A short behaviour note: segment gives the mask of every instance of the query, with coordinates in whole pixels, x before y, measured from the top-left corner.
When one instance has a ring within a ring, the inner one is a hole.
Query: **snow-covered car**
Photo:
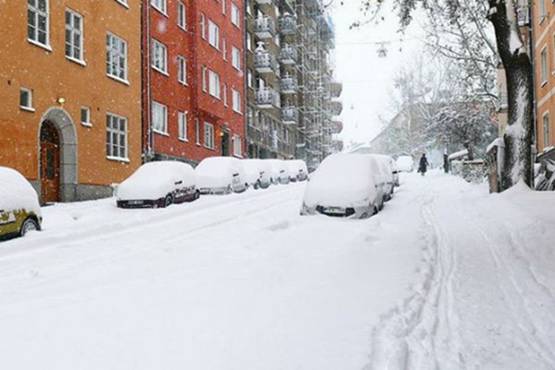
[[[243,159],[242,162],[245,172],[249,186],[251,186],[256,189],[260,188],[264,189],[268,188],[271,184],[271,167],[269,163],[265,161],[258,159]]]
[[[286,162],[290,179],[290,181],[294,182],[299,181],[303,181],[307,180],[308,176],[308,172],[306,164],[303,160],[290,160]]]
[[[176,161],[157,161],[144,164],[135,171],[132,175],[116,187],[116,198],[117,206],[121,208],[151,208],[166,207],[174,203],[181,203],[198,199],[200,194],[196,185],[196,177],[193,168],[188,164]]]
[[[29,232],[41,229],[42,217],[39,201],[37,193],[30,183],[17,171],[11,168],[0,166],[0,240],[18,236],[23,236]]]
[[[317,169],[313,172],[305,190],[301,211],[300,215],[311,215],[319,213],[330,216],[358,218],[364,218],[369,217],[378,212],[383,207],[384,195],[378,183],[382,175],[376,158],[363,154],[348,154],[340,153],[331,155],[325,158]]]
[[[197,180],[197,185],[201,194],[228,194],[232,192],[240,193],[246,190],[249,186],[247,177],[244,170],[241,160],[233,157],[208,157],[201,161],[195,169]]]
[[[271,164],[272,182],[274,184],[288,184],[290,181],[288,168],[286,163],[284,160],[274,159],[263,159]]]
[[[410,156],[399,156],[396,161],[398,171],[403,172],[412,172],[414,169],[414,161],[412,157]]]
[[[391,199],[394,193],[394,189],[399,180],[398,179],[398,173],[394,170],[395,162],[392,158],[386,155],[374,154],[369,154],[374,157],[378,163],[382,177],[380,182],[384,189],[385,199],[386,201]]]

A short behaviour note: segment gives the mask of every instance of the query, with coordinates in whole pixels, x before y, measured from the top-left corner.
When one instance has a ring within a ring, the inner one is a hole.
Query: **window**
[[[48,0],[28,0],[28,39],[31,41],[43,46],[49,47],[49,11]]]
[[[543,144],[544,148],[549,147],[550,145],[550,126],[549,113],[545,113],[543,116]]]
[[[65,54],[68,58],[73,59],[79,61],[83,61],[83,20],[82,16],[75,12],[70,10],[66,10],[65,17]]]
[[[198,118],[196,118],[195,121],[195,141],[197,145],[200,145],[200,124]]]
[[[209,38],[208,40],[210,45],[211,45],[217,49],[219,49],[219,28],[215,23],[210,20],[209,19],[208,28],[208,34]]]
[[[162,73],[167,74],[167,47],[159,41],[152,39],[152,67]]]
[[[234,89],[232,89],[232,98],[233,110],[238,113],[241,113],[241,96],[239,92]]]
[[[167,13],[167,1],[165,0],[151,0],[151,3],[153,7],[161,12],[166,15]]]
[[[233,146],[233,155],[237,157],[241,157],[242,155],[242,148],[241,137],[238,135],[234,135],[232,140]]]
[[[108,33],[106,41],[107,51],[107,74],[110,76],[123,81],[127,81],[127,43],[122,39],[112,34]]]
[[[128,156],[127,143],[127,120],[126,118],[111,114],[107,114],[106,149],[107,158],[118,159],[122,159],[127,160]]]
[[[222,38],[222,49],[223,59],[227,61],[227,46],[226,39],[224,38]]]
[[[208,87],[207,76],[207,68],[206,66],[202,66],[202,71],[201,69],[202,77],[201,75],[202,81],[202,88],[203,92],[207,92]]]
[[[253,78],[253,73],[251,69],[247,69],[247,86],[250,88],[254,88],[253,83],[254,79]]]
[[[91,117],[90,107],[81,107],[80,114],[81,120],[81,124],[85,126],[92,126]]]
[[[228,98],[227,100],[228,94],[228,89],[227,84],[224,84],[223,94],[223,98],[224,106],[228,107]]]
[[[183,141],[187,141],[188,140],[187,135],[187,113],[185,112],[178,112],[178,139]]]
[[[20,108],[30,111],[34,111],[33,105],[33,101],[32,90],[25,88],[21,88],[20,91]]]
[[[178,56],[177,60],[178,64],[178,81],[183,84],[187,84],[187,65],[186,60],[183,56]]]
[[[546,83],[547,83],[548,75],[548,69],[547,62],[548,64],[547,52],[547,48],[544,48],[541,52],[541,81],[542,85]]]
[[[247,31],[246,34],[246,42],[247,50],[252,51],[252,35],[251,33]]]
[[[218,74],[216,72],[209,70],[209,94],[219,99],[221,97],[220,86],[220,78]]]
[[[206,18],[204,14],[201,14],[200,17],[200,23],[201,37],[206,40]]]
[[[161,134],[167,135],[167,107],[159,103],[152,101],[152,127],[154,132]]]
[[[231,8],[231,21],[235,26],[240,27],[240,12],[238,6],[234,3],[232,1]]]
[[[205,122],[204,125],[204,146],[210,149],[214,149],[215,148],[214,143],[214,127],[211,123]]]
[[[119,3],[126,7],[128,7],[128,0],[115,0]]]
[[[242,69],[241,68],[241,55],[240,50],[235,47],[232,47],[232,65],[238,70]]]
[[[247,14],[252,15],[251,5],[249,0],[246,0],[246,10]]]
[[[222,6],[222,14],[226,15],[224,14],[226,14],[226,1],[228,0],[221,0]]]
[[[539,0],[539,7],[540,23],[546,18],[547,14],[545,2],[545,0]]]
[[[178,26],[183,29],[186,30],[187,26],[186,17],[186,8],[184,3],[180,1],[178,3],[178,17],[177,15],[178,21]]]

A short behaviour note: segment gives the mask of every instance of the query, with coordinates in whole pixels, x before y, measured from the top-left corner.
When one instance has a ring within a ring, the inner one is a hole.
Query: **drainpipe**
[[[192,1],[191,3],[192,12],[191,29],[189,32],[192,48],[192,61],[191,65],[192,71],[191,76],[192,74],[191,106],[195,124],[195,146],[200,140],[200,128],[201,124],[200,119],[198,97],[199,82],[198,75],[200,71],[198,63],[197,37],[198,19],[198,1]],[[199,136],[197,139],[197,132]]]
[[[244,100],[243,103],[243,120],[244,131],[243,144],[244,142],[243,151],[241,154],[246,153],[245,159],[249,157],[248,138],[248,93],[247,80],[248,76],[247,53],[247,15],[248,1],[244,0],[243,3],[243,20],[242,24],[243,30],[242,29],[243,37],[243,68],[244,72],[243,79],[243,91],[242,95]]]
[[[146,42],[146,45],[143,58],[144,65],[142,70],[146,69],[146,86],[144,86],[146,93],[146,101],[143,114],[146,115],[145,122],[146,120],[147,147],[144,156],[144,161],[148,162],[153,158],[154,146],[154,136],[152,131],[151,112],[151,79],[150,56],[151,51],[150,32],[151,28],[150,13],[150,2],[144,1],[143,3],[145,7],[144,14],[145,19],[144,24],[143,36]]]
[[[530,60],[532,71],[532,97],[533,105],[532,109],[533,113],[533,121],[531,127],[532,132],[531,133],[532,138],[531,149],[531,186],[533,190],[534,186],[534,181],[535,177],[534,170],[534,164],[536,159],[537,151],[537,115],[536,92],[535,64],[534,34],[533,26],[533,12],[531,11],[530,0],[527,3],[528,8],[529,20],[528,30],[529,40],[528,40],[530,52]]]

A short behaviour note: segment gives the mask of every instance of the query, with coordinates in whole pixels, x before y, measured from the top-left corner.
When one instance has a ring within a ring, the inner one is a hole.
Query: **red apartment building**
[[[143,103],[144,151],[146,159],[178,159],[194,164],[209,156],[228,155],[243,157],[245,150],[245,116],[244,33],[243,0],[144,0],[143,29]]]

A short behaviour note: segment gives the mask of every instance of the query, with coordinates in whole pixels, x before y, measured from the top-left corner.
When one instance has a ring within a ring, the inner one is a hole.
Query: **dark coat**
[[[425,155],[424,155],[420,158],[419,165],[419,172],[426,172],[429,164]]]

